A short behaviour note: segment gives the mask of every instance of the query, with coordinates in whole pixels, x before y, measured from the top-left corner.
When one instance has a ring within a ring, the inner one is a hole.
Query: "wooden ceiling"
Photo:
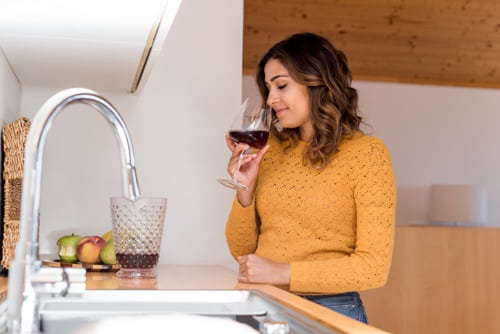
[[[258,61],[265,51],[276,42],[294,33],[309,31],[324,35],[338,48],[346,53],[355,80],[403,82],[412,83],[493,88],[500,88],[500,1],[496,0],[315,0],[244,0],[243,70],[245,74],[253,74]]]

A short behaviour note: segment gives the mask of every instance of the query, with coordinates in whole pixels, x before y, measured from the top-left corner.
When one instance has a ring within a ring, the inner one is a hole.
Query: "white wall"
[[[0,47],[0,124],[3,126],[15,120],[20,115],[21,91],[21,87],[2,51]]]
[[[488,192],[488,213],[490,226],[500,226],[500,207],[498,203],[500,196],[500,130],[500,91],[493,89],[483,89],[389,83],[363,82],[354,82],[353,86],[358,89],[361,113],[372,128],[367,131],[383,139],[391,152],[398,186],[397,224],[428,224],[427,214],[430,184],[441,183],[461,183],[486,184]],[[243,76],[243,96],[258,94],[252,77]]]
[[[220,0],[214,1],[184,0],[149,79],[140,96],[101,92],[119,110],[128,126],[134,144],[140,185],[143,196],[160,196],[169,198],[160,263],[219,263],[233,268],[235,264],[228,252],[224,236],[224,226],[234,193],[218,184],[216,178],[226,175],[225,168],[229,154],[225,145],[224,134],[233,112],[237,109],[241,100],[242,34],[243,0]],[[100,234],[111,228],[108,197],[121,195],[120,170],[117,146],[108,125],[97,113],[85,106],[71,106],[59,116],[47,138],[44,160],[42,187],[40,246],[41,253],[55,252],[55,242],[58,236],[70,232]],[[22,114],[31,117],[44,101],[61,88],[23,87],[22,102]]]
[[[500,140],[500,90],[483,89],[358,82],[354,85],[359,89],[362,109],[368,122],[373,125],[375,134],[385,141],[392,153],[398,186],[398,196],[397,219],[399,224],[416,224],[428,222],[427,216],[430,184],[443,183],[458,183],[485,184],[488,192],[488,226],[500,226],[500,209],[498,203],[500,196],[500,178],[497,173],[500,168],[500,151],[498,147]]]

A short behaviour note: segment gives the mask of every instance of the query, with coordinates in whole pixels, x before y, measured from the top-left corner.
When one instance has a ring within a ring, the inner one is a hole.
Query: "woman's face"
[[[271,59],[266,64],[264,68],[265,78],[265,83],[269,91],[267,103],[275,112],[281,124],[285,128],[300,128],[300,133],[302,141],[309,141],[312,139],[313,131],[310,108],[310,99],[307,87],[298,83],[291,78],[288,71],[279,60]]]

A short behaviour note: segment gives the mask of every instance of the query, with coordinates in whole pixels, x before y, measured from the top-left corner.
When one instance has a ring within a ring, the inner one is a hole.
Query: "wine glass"
[[[252,148],[261,149],[267,144],[272,117],[270,109],[262,107],[261,99],[255,98],[247,98],[242,104],[240,109],[236,114],[229,128],[229,137],[236,143],[246,143]],[[243,157],[248,150],[241,152],[238,160],[237,167],[231,179],[217,179],[218,182],[227,187],[234,189],[240,188],[246,190],[249,188],[245,185],[240,183],[237,178]]]

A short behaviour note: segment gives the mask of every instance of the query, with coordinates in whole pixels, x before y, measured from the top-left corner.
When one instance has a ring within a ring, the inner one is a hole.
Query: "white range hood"
[[[0,47],[11,66],[21,85],[52,86],[64,88],[78,86],[93,89],[135,93],[139,91],[148,75],[155,58],[161,48],[182,0],[16,0],[0,0]]]

